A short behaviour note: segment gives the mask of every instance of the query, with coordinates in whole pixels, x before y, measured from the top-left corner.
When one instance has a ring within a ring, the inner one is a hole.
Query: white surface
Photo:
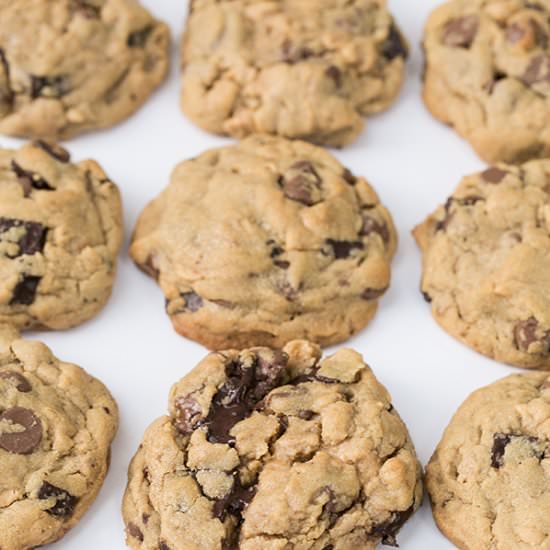
[[[126,469],[147,425],[165,412],[169,388],[205,355],[206,349],[175,334],[164,311],[164,298],[155,283],[138,271],[127,256],[128,239],[140,210],[168,183],[171,170],[180,161],[194,156],[206,149],[229,142],[200,132],[179,111],[179,82],[177,49],[187,2],[170,0],[143,0],[156,16],[171,23],[174,37],[172,70],[168,81],[132,119],[112,129],[76,139],[67,144],[74,159],[96,158],[121,189],[125,208],[126,239],[112,300],[100,315],[92,321],[67,332],[30,334],[46,342],[58,357],[81,365],[108,385],[120,405],[121,427],[114,445],[110,472],[99,498],[81,522],[55,547],[60,550],[124,550],[120,505],[126,481]],[[419,291],[420,255],[409,231],[450,194],[462,176],[484,166],[464,141],[428,115],[420,99],[422,60],[419,44],[424,21],[438,0],[391,0],[390,6],[412,46],[407,82],[400,98],[389,112],[369,120],[366,130],[358,142],[335,155],[351,170],[367,177],[392,213],[400,234],[400,245],[394,264],[392,285],[371,325],[347,344],[361,352],[393,396],[393,402],[407,424],[423,465],[427,462],[453,412],[472,390],[513,372],[510,368],[490,361],[456,342],[436,325]],[[402,531],[398,539],[402,550],[446,550],[454,547],[436,530],[427,501]],[[1,137],[0,146],[17,146],[17,141]]]

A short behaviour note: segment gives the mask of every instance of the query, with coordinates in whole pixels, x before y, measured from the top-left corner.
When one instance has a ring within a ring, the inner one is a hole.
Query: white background
[[[124,204],[126,237],[111,303],[93,320],[68,332],[31,334],[47,343],[59,358],[79,364],[106,383],[119,403],[122,424],[113,448],[111,469],[100,496],[85,517],[56,547],[60,550],[124,550],[124,541],[120,505],[126,481],[126,469],[147,425],[166,410],[169,388],[204,356],[207,350],[175,333],[164,311],[164,298],[155,283],[140,272],[127,257],[128,240],[140,210],[168,183],[171,170],[180,161],[194,156],[208,148],[230,142],[201,132],[185,119],[179,109],[178,44],[188,4],[181,0],[142,0],[156,16],[170,23],[173,31],[173,62],[169,79],[136,115],[117,127],[73,140],[67,145],[75,160],[94,157],[121,188]],[[353,145],[334,154],[354,172],[368,177],[393,215],[401,238],[390,290],[382,300],[378,314],[366,330],[345,344],[359,350],[392,394],[394,404],[409,427],[422,464],[426,464],[453,412],[472,390],[511,373],[512,369],[491,361],[460,345],[437,326],[419,291],[420,255],[409,231],[450,194],[462,176],[484,167],[466,143],[430,116],[421,102],[421,31],[428,14],[439,2],[435,0],[390,0],[390,6],[412,47],[405,87],[398,101],[388,112],[370,119],[362,137]],[[454,548],[436,529],[427,500],[423,507],[403,529],[398,539],[403,550],[443,550]],[[0,137],[0,146],[18,146],[18,141]]]

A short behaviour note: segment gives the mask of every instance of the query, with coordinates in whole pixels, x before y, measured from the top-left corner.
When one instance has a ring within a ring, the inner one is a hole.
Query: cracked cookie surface
[[[210,132],[241,138],[253,133],[268,133],[333,146],[342,146],[354,141],[364,126],[364,117],[388,108],[398,93],[403,79],[408,47],[386,6],[385,0],[354,0],[346,2],[339,0],[238,0],[234,1],[194,0],[191,4],[186,30],[182,43],[182,109],[193,121]]]
[[[303,142],[292,142],[282,138],[253,136],[236,145],[209,151],[176,167],[170,185],[141,213],[129,252],[137,265],[157,279],[166,297],[166,308],[177,331],[213,349],[266,345],[280,347],[293,338],[306,338],[325,345],[344,340],[365,326],[375,313],[378,301],[390,284],[390,262],[397,241],[391,217],[364,178],[356,177],[325,150]]]
[[[22,340],[13,329],[0,328],[0,472],[0,547],[4,550],[27,550],[56,541],[75,525],[93,502],[102,485],[108,468],[110,447],[118,425],[118,413],[116,404],[105,387],[79,367],[59,361],[43,343]]]
[[[444,206],[440,207],[414,230],[414,234],[423,253],[422,290],[435,318],[446,331],[483,354],[503,362],[522,367],[550,369],[550,160],[539,160],[516,166],[502,164],[465,178]]]
[[[426,64],[424,95],[427,106],[436,117],[452,126],[471,143],[481,157],[490,162],[517,163],[550,156],[550,0],[452,0],[437,8],[430,17],[426,26],[424,41]]]
[[[529,373],[509,376],[475,392],[466,399],[452,419],[426,469],[426,486],[431,498],[434,516],[440,529],[459,548],[465,550],[548,550],[550,546],[550,520],[547,513],[550,502],[550,380],[547,373]]]
[[[72,165],[68,152],[59,146],[39,141],[16,150],[0,149],[0,322],[14,325],[21,329],[32,328],[64,329],[74,326],[92,317],[102,308],[109,298],[116,270],[116,260],[122,238],[122,214],[118,189],[108,178],[97,163],[89,160]]]
[[[168,69],[169,32],[166,25],[156,20],[136,0],[58,0],[54,2],[39,0],[0,0],[0,133],[18,136],[56,140],[68,138],[85,131],[111,126],[132,114],[162,82]]]
[[[303,341],[292,341],[282,351],[263,348],[212,353],[171,389],[168,414],[150,425],[129,470],[129,482],[123,504],[128,544],[136,550],[214,550],[231,549],[252,550],[337,550],[374,549],[380,541],[395,546],[397,532],[420,504],[422,496],[421,471],[407,429],[391,404],[391,398],[358,353],[346,348],[322,360],[319,346]]]

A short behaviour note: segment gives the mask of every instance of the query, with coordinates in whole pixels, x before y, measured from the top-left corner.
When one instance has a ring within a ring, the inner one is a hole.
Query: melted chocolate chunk
[[[276,260],[278,261],[274,261],[274,265],[282,269],[287,269],[291,266],[290,262],[281,260]]]
[[[27,275],[23,273],[23,278],[15,286],[10,303],[10,305],[31,305],[34,301],[36,294],[37,288],[40,282],[41,277]]]
[[[539,336],[537,333],[539,328],[539,323],[533,316],[528,319],[517,323],[514,328],[514,340],[517,348],[521,351],[528,352],[529,348],[533,343],[540,342],[544,345],[544,352],[548,352],[550,347],[550,331],[545,332]]]
[[[193,291],[189,292],[181,293],[180,295],[185,301],[185,307],[184,309],[191,312],[195,312],[199,310],[203,307],[203,298]]]
[[[371,531],[371,535],[377,538],[381,538],[382,544],[387,546],[398,547],[396,537],[399,531],[412,514],[415,506],[411,506],[410,508],[404,511],[397,511],[392,513],[390,519],[373,527]]]
[[[259,354],[251,367],[245,367],[240,361],[230,361],[226,366],[226,372],[227,380],[214,396],[208,416],[203,422],[208,428],[208,440],[213,443],[234,443],[234,439],[230,434],[231,429],[239,422],[249,416],[259,402],[273,389],[281,384],[285,373],[288,356],[280,350],[274,350],[272,358],[264,358]]]
[[[496,184],[500,183],[506,176],[509,173],[496,167],[491,167],[484,171],[481,175],[482,179],[487,183]]]
[[[383,288],[379,289],[373,288],[368,288],[361,294],[361,298],[368,301],[371,300],[375,300],[379,298],[385,294],[388,289],[388,287]]]
[[[23,169],[16,161],[12,160],[11,167],[23,187],[25,196],[26,197],[30,195],[31,189],[50,191],[55,190],[43,177],[36,173]]]
[[[394,24],[392,24],[387,38],[382,45],[382,53],[386,59],[391,61],[397,57],[401,57],[405,60],[408,56],[408,48],[400,32]]]
[[[135,523],[131,522],[130,521],[127,525],[127,531],[130,536],[136,539],[141,542],[143,542],[144,538],[144,536],[141,530]]]
[[[342,175],[343,179],[350,185],[354,186],[357,182],[357,178],[349,169],[345,168]]]
[[[471,15],[450,20],[445,27],[442,40],[445,45],[452,47],[470,48],[477,34],[479,25],[479,21],[478,17],[474,15]]]
[[[39,76],[31,75],[31,87],[30,94],[32,99],[36,99],[42,95],[45,88],[50,89],[55,97],[62,97],[67,94],[70,90],[68,77],[64,75],[50,76]]]
[[[58,144],[54,143],[47,142],[43,140],[37,140],[32,143],[36,146],[40,148],[47,153],[52,157],[61,162],[66,163],[70,162],[70,153],[65,149]]]
[[[354,249],[360,250],[364,250],[364,244],[360,241],[345,241],[339,240],[327,239],[326,243],[332,248],[335,259],[344,259],[349,257],[351,253]]]
[[[202,409],[198,402],[191,396],[187,396],[185,397],[178,397],[175,401],[176,417],[174,421],[174,424],[176,428],[181,434],[186,435],[192,432],[199,424],[202,418]]]
[[[28,380],[24,376],[17,372],[8,370],[0,371],[0,379],[8,380],[14,382],[17,390],[22,393],[27,393],[32,390],[32,386]]]
[[[521,80],[528,86],[541,82],[550,82],[550,55],[545,54],[541,54],[532,59]]]
[[[285,196],[290,199],[303,204],[310,207],[320,201],[319,192],[322,181],[320,177],[312,163],[308,161],[299,161],[290,166],[287,172],[279,178],[278,182]]]
[[[146,44],[148,39],[153,29],[152,25],[144,28],[133,32],[128,36],[127,43],[128,47],[133,48],[137,47],[142,49]]]
[[[30,454],[37,449],[42,440],[43,432],[41,421],[31,410],[21,407],[16,406],[5,410],[0,416],[0,425],[5,422],[23,427],[23,431],[0,433],[0,447],[10,453],[23,455]]]
[[[385,244],[389,243],[390,239],[390,233],[387,224],[384,222],[380,222],[371,216],[363,214],[363,224],[359,234],[362,236],[371,235],[369,234],[375,233],[379,234]]]
[[[213,508],[213,513],[216,518],[223,522],[228,514],[239,517],[241,516],[244,510],[252,500],[256,492],[256,486],[244,487],[241,482],[237,473],[234,478],[233,488],[226,496],[216,501]]]
[[[26,231],[24,233],[17,242],[21,252],[14,257],[22,255],[33,255],[43,251],[45,244],[47,233],[47,228],[36,222],[32,222],[9,218],[0,217],[0,235],[8,231],[13,228],[22,228]]]
[[[343,81],[343,75],[341,70],[335,65],[332,65],[327,68],[325,72],[326,76],[332,80],[336,88],[341,88]]]
[[[531,446],[532,450],[533,456],[540,460],[545,456],[546,447],[538,438],[530,436],[504,433],[495,433],[493,437],[493,444],[491,454],[491,466],[496,469],[500,469],[503,465],[506,448],[513,440],[523,440]],[[545,449],[536,448],[537,444],[540,447],[545,447]]]
[[[79,499],[68,492],[47,482],[44,481],[38,493],[38,498],[42,500],[46,500],[53,497],[55,500],[55,504],[50,508],[46,510],[47,513],[55,517],[66,518],[70,517],[73,513]]]

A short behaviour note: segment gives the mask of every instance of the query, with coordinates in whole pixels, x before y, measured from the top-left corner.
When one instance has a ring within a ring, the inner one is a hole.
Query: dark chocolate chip
[[[16,390],[22,393],[27,393],[31,391],[32,387],[29,381],[24,376],[17,372],[8,370],[7,371],[3,370],[5,371],[0,371],[0,379],[9,380],[15,383]]]
[[[182,293],[180,295],[185,301],[185,310],[192,311],[190,312],[195,312],[199,310],[203,307],[203,301],[202,297],[193,291]]]
[[[320,177],[312,163],[308,161],[299,161],[290,166],[289,170],[284,175],[280,177],[278,183],[282,187],[284,195],[290,199],[308,206],[316,204],[320,200],[314,195],[318,194],[322,181]]]
[[[324,546],[322,550],[332,550],[334,549],[334,545],[333,544],[329,544],[329,545]]]
[[[282,269],[287,269],[291,266],[290,262],[282,260],[277,260],[273,262],[275,266],[276,266]]]
[[[64,163],[68,163],[70,160],[70,155],[68,151],[59,145],[55,143],[47,142],[43,140],[37,140],[32,143],[36,146],[40,148],[57,160]]]
[[[31,305],[34,301],[36,294],[37,288],[40,282],[41,277],[34,276],[23,274],[23,278],[15,285],[10,303],[10,305]]]
[[[465,197],[461,198],[457,198],[456,200],[460,205],[465,206],[471,206],[485,199],[482,196],[478,195],[472,195]]]
[[[422,290],[422,294],[424,299],[427,303],[431,303],[432,302],[432,298],[427,292],[423,291]]]
[[[150,518],[150,515],[146,513],[143,513],[142,516],[142,522],[146,525],[147,525]]]
[[[130,521],[127,525],[127,531],[130,536],[136,539],[141,542],[145,541],[144,540],[144,536],[143,533],[139,527],[134,523]]]
[[[491,452],[491,466],[496,469],[501,468],[504,464],[504,457],[507,445],[516,440],[522,440],[530,445],[533,456],[539,460],[544,458],[547,445],[537,438],[532,436],[504,433],[495,433],[493,437],[493,444]],[[544,449],[539,448],[544,446]]]
[[[498,71],[496,71],[493,76],[491,80],[486,85],[485,83],[484,88],[490,96],[493,93],[496,86],[498,82],[507,78],[508,78],[508,74]]]
[[[387,287],[379,289],[373,288],[368,288],[361,294],[361,298],[368,301],[371,300],[375,300],[379,298],[385,294],[388,289]]]
[[[517,348],[521,351],[528,352],[530,345],[536,342],[541,342],[545,347],[545,352],[548,352],[550,345],[550,332],[548,331],[539,336],[537,333],[539,326],[539,322],[534,317],[530,317],[529,319],[518,322],[514,328],[514,340]]]
[[[380,222],[371,216],[363,213],[363,224],[359,234],[362,236],[371,235],[369,234],[375,233],[379,234],[385,244],[389,243],[390,239],[390,233],[387,224],[384,222]]]
[[[381,538],[382,544],[387,546],[398,547],[396,537],[399,531],[406,521],[409,519],[413,512],[415,506],[411,506],[410,508],[404,511],[399,511],[393,512],[388,520],[379,524],[374,526],[371,531],[371,535],[377,538]]]
[[[546,54],[541,54],[532,59],[525,72],[521,80],[528,86],[545,81],[550,83],[550,55]]]
[[[301,410],[298,412],[298,416],[300,419],[307,420],[311,420],[315,415],[315,413],[313,411],[309,410]]]
[[[68,492],[47,482],[44,481],[38,493],[38,499],[45,500],[52,498],[56,499],[53,506],[46,510],[46,512],[55,517],[67,518],[72,515],[79,499]]]
[[[388,36],[382,45],[382,53],[387,60],[392,60],[397,57],[401,57],[405,60],[408,56],[408,48],[400,32],[394,23],[392,24]]]
[[[11,165],[12,169],[23,187],[25,191],[25,196],[29,196],[31,187],[37,190],[42,190],[51,191],[55,190],[43,177],[36,173],[23,169],[16,161],[12,160]]]
[[[160,541],[159,544],[159,550],[170,550],[169,546],[163,541]]]
[[[175,401],[176,416],[174,422],[176,429],[182,434],[186,435],[192,432],[198,425],[202,417],[202,410],[200,405],[192,396],[179,396]]]
[[[443,34],[443,43],[448,46],[454,47],[469,48],[472,44],[477,34],[479,25],[479,18],[475,15],[471,15],[450,20],[445,27]]]
[[[342,175],[343,179],[350,185],[354,186],[357,182],[357,178],[349,169],[345,168]]]
[[[150,25],[144,28],[133,32],[128,36],[127,43],[128,47],[133,48],[137,47],[142,48],[146,45],[148,38],[154,28]]]
[[[82,0],[73,0],[73,3],[75,11],[83,16],[88,19],[98,19],[100,16],[100,8],[90,4]]]
[[[31,75],[31,87],[30,94],[32,99],[36,99],[44,94],[42,93],[45,88],[49,88],[53,91],[53,95],[57,97],[62,97],[67,94],[70,90],[68,77],[64,75],[50,76],[52,77],[44,76],[39,76]]]
[[[445,212],[445,216],[442,220],[438,220],[435,225],[435,232],[441,231],[445,231],[447,228],[453,216],[450,210],[454,200],[453,196],[447,199],[444,208]]]
[[[270,257],[273,258],[274,258],[283,254],[284,253],[284,249],[282,247],[278,246],[274,246],[271,251],[270,253]]]
[[[33,255],[43,251],[45,244],[47,233],[47,228],[36,222],[32,222],[9,218],[0,217],[0,235],[3,233],[8,231],[13,228],[24,228],[24,233],[17,242],[20,249],[20,254],[16,255]]]
[[[488,183],[497,184],[501,182],[505,177],[509,173],[505,171],[496,167],[491,167],[480,174],[483,180]]]
[[[227,516],[229,514],[238,518],[242,517],[242,513],[255,496],[256,490],[256,486],[244,487],[241,482],[238,473],[234,477],[233,489],[224,497],[215,502],[213,508],[213,513],[216,518],[223,522]]]
[[[351,253],[354,249],[360,250],[364,250],[364,244],[360,241],[351,241],[339,240],[327,239],[326,243],[332,248],[335,259],[344,259],[349,257]]]
[[[334,65],[330,65],[325,72],[326,76],[332,80],[336,88],[341,88],[343,81],[343,76],[342,72],[338,67]]]
[[[0,447],[6,451],[16,454],[30,454],[37,449],[42,440],[43,431],[40,419],[30,410],[26,408],[16,406],[5,410],[0,416],[0,422],[6,422],[19,425],[24,428],[24,431],[0,433]]]

